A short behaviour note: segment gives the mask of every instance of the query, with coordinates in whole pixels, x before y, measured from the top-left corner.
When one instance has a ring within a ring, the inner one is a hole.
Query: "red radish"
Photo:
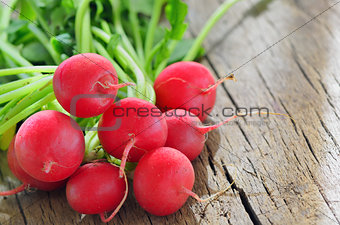
[[[174,109],[164,113],[167,122],[168,128],[168,133],[167,140],[165,144],[166,147],[171,147],[177,149],[187,156],[189,160],[193,160],[200,154],[204,147],[205,141],[205,134],[215,129],[224,124],[237,117],[238,116],[231,117],[226,120],[215,125],[208,126],[204,126],[198,117],[189,112],[182,109]]]
[[[99,122],[98,137],[105,151],[111,155],[122,160],[120,176],[122,174],[126,161],[133,162],[138,162],[141,157],[148,151],[164,146],[167,136],[167,124],[160,110],[150,102],[136,98],[125,98],[116,103],[103,114]]]
[[[227,79],[234,79],[233,75],[224,78],[216,82],[209,70],[201,64],[196,62],[181,61],[173,64],[165,68],[159,75],[155,81],[154,86],[156,97],[156,104],[163,112],[171,109],[182,108],[195,114],[199,117],[201,121],[204,121],[213,108],[215,103],[217,86]]]
[[[53,86],[55,95],[58,101],[65,110],[75,116],[84,118],[97,116],[105,112],[112,104],[119,88],[129,85],[134,85],[130,83],[118,84],[118,79],[117,74],[111,62],[104,57],[93,53],[86,53],[73,56],[67,59],[60,64],[55,72],[53,79]],[[112,95],[111,97],[99,96],[95,96],[95,94],[107,94]],[[93,95],[92,98],[87,95]]]
[[[189,195],[196,195],[191,192],[195,179],[194,170],[191,163],[185,155],[175,149],[167,147],[161,147],[145,154],[139,162],[134,173],[133,185],[135,197],[142,208],[153,215],[162,216],[172,214],[182,207],[186,201]]]
[[[81,163],[84,155],[85,147],[85,143],[83,134],[76,122],[68,116],[60,112],[51,110],[47,110],[45,111],[41,111],[29,117],[21,126],[17,133],[15,144],[16,157],[23,170],[31,176],[38,180],[46,182],[54,182],[63,180],[72,175]]]
[[[7,156],[8,164],[10,169],[17,179],[19,179],[23,184],[16,188],[12,190],[3,192],[0,192],[0,196],[3,196],[15,194],[24,190],[31,187],[36,188],[40,190],[49,191],[54,190],[61,187],[65,184],[66,181],[52,182],[43,182],[35,179],[25,172],[20,166],[16,158],[14,144],[15,136],[12,140],[8,149]]]
[[[123,178],[118,178],[119,168],[112,165],[106,162],[96,162],[82,165],[68,180],[66,188],[66,194],[68,202],[73,209],[78,212],[84,214],[100,214],[103,222],[107,222],[111,220],[118,211],[124,202],[127,196],[128,188],[126,176]],[[114,210],[113,214],[107,219],[104,218],[104,213]]]

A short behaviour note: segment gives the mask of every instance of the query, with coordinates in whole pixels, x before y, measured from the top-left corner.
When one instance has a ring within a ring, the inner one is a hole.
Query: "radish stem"
[[[133,133],[131,138],[128,142],[123,152],[123,155],[121,161],[120,169],[119,173],[119,177],[122,178],[123,176],[126,163],[128,156],[129,153],[132,147],[134,146],[135,142],[135,136]]]
[[[35,36],[41,43],[49,53],[53,59],[56,64],[59,64],[61,61],[60,55],[55,51],[51,45],[49,40],[47,36],[36,26],[33,24],[29,24],[28,27]]]
[[[14,46],[0,39],[0,50],[1,50],[6,53],[7,56],[14,62],[20,66],[29,67],[34,66],[22,56],[19,53]],[[36,73],[36,74],[21,75],[18,77],[22,78],[26,78],[33,75],[41,75]]]
[[[4,123],[0,125],[0,135],[1,135],[14,125],[23,119],[27,118],[28,116],[32,114],[36,111],[38,110],[44,105],[55,99],[54,93],[51,93],[46,96],[30,106],[26,108]]]
[[[42,87],[48,83],[48,82],[52,82],[52,77],[50,76],[43,78],[28,85],[17,89],[6,93],[1,95],[0,96],[0,104],[11,100],[27,94],[37,89]]]
[[[114,209],[113,213],[107,218],[106,219],[104,213],[102,213],[101,212],[100,217],[102,221],[102,222],[107,223],[113,219],[114,217],[118,212],[126,200],[127,199],[128,191],[128,186],[127,177],[125,173],[124,174],[124,178],[126,186],[126,188],[124,196],[122,200],[115,210]]]
[[[114,19],[114,23],[116,31],[119,35],[121,35],[123,45],[126,50],[129,54],[140,67],[140,64],[139,59],[135,56],[137,56],[137,54],[129,40],[125,32],[121,22],[121,5],[120,1],[114,0],[110,0],[111,6],[112,4]]]
[[[26,67],[21,67],[5,69],[0,69],[0,76],[17,75],[15,74],[26,73],[40,72],[43,73],[54,73],[57,68],[57,66],[28,66]]]
[[[14,99],[13,99],[9,102],[2,108],[1,107],[0,114],[1,116],[2,114],[1,119],[2,121],[5,116],[5,112],[6,113],[21,100],[21,97],[15,99]]]
[[[89,6],[89,2],[90,4],[91,0],[82,0],[76,13],[75,22],[75,34],[77,46],[78,51],[81,52],[82,52],[82,41],[83,43],[82,36],[82,27],[85,15],[87,12]]]
[[[131,1],[128,1],[129,11],[129,18],[131,22],[133,35],[135,43],[137,54],[141,62],[144,63],[144,52],[142,38],[141,38],[139,22],[138,18],[137,13],[135,10],[134,6]]]
[[[0,8],[0,22],[1,20],[0,27],[0,31],[4,31],[8,26],[11,17],[11,13],[13,9],[14,7],[15,9],[15,5],[17,2],[17,0],[10,0],[12,1],[1,2],[7,7],[4,7],[4,6]],[[6,40],[7,38],[7,32],[1,32],[0,37],[0,39]]]
[[[168,61],[168,58],[166,58],[162,60],[156,69],[154,73],[154,77],[157,78],[157,77],[161,72],[167,65]],[[177,40],[173,40],[170,42],[169,49],[169,53],[171,56],[171,54],[174,50],[178,42]]]
[[[30,106],[53,91],[52,85],[49,85],[48,87],[41,89],[39,89],[19,100],[21,101],[16,104],[17,105],[13,105],[14,107],[9,110],[8,111],[1,120],[0,123],[0,125],[3,121],[7,121],[17,114],[25,109],[25,108]]]
[[[44,75],[40,76],[36,76],[24,79],[22,79],[14,81],[0,85],[0,95],[14,90],[25,86],[30,84],[47,76],[48,75]]]
[[[239,1],[240,0],[226,0],[213,14],[206,23],[195,40],[195,42],[187,53],[183,60],[184,61],[190,61],[194,60],[204,40],[210,31],[213,27],[228,10],[229,8]]]
[[[150,52],[153,46],[154,39],[155,33],[160,17],[162,9],[162,7],[165,1],[163,0],[156,0],[153,7],[153,11],[150,23],[149,24],[145,41],[145,54],[146,58],[148,58],[150,54]]]
[[[145,78],[144,73],[143,71],[129,54],[121,45],[119,45],[113,50],[117,53],[115,55],[120,63],[124,62],[128,64],[129,68],[133,71],[136,78],[136,96],[139,98],[145,99],[149,101],[149,99],[146,95],[145,88]],[[102,30],[96,27],[92,27],[92,31],[94,34],[96,36],[102,40],[108,44],[110,40],[110,36]]]
[[[47,33],[51,35],[51,32],[49,28],[49,25],[48,25],[46,20],[45,20],[39,7],[37,6],[35,1],[27,1],[27,3],[29,3],[31,7],[34,11],[37,16],[37,18],[40,24],[46,33]]]
[[[81,44],[81,48],[80,52],[83,53],[88,53],[93,51],[92,35],[91,30],[91,24],[90,9],[88,8],[84,16],[83,21],[81,33],[81,39],[82,37]]]
[[[99,41],[94,40],[94,45],[99,54],[105,57],[109,60],[110,60],[114,67],[117,72],[118,77],[121,82],[132,82],[132,80],[124,71],[120,66],[109,54],[103,45],[98,42]],[[129,87],[128,85],[127,90],[127,96],[130,97],[135,97],[135,88],[133,87]],[[117,96],[120,98],[121,98],[118,94]]]

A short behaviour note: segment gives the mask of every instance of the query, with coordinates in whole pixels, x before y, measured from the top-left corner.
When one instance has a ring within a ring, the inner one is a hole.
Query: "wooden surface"
[[[295,121],[279,116],[270,116],[268,120],[254,117],[239,120],[210,133],[206,146],[199,158],[193,162],[196,175],[194,190],[199,196],[206,197],[226,187],[235,179],[235,185],[222,196],[208,204],[189,199],[184,207],[175,214],[167,217],[156,217],[148,214],[139,207],[131,192],[127,201],[116,217],[110,224],[303,224],[340,224],[340,85],[340,4],[336,5],[305,26],[281,41],[267,51],[263,51],[308,21],[313,17],[333,5],[337,1],[317,0],[264,0],[260,1],[244,0],[235,6],[213,30],[204,44],[208,55],[201,61],[210,68],[218,78],[236,69],[235,73],[238,83],[228,82],[218,88],[218,96],[211,123],[223,120],[221,113],[222,107],[267,107],[272,111],[291,115]],[[87,216],[82,218],[67,205],[64,190],[52,192],[28,192],[5,198],[0,198],[0,224],[100,224],[99,216]],[[189,9],[190,35],[196,35],[208,17],[223,1],[213,0],[189,0]],[[1,190],[6,190],[19,184],[8,171],[4,153],[0,153],[1,175]],[[254,60],[248,61],[258,55]]]

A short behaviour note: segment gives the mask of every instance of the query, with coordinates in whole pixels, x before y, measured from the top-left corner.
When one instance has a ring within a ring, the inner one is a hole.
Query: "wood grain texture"
[[[204,43],[207,53],[201,62],[212,70],[217,79],[233,71],[238,82],[226,82],[218,88],[218,95],[215,108],[208,122],[213,123],[223,119],[222,110],[226,107],[238,108],[267,107],[273,112],[289,114],[294,120],[281,116],[270,116],[267,120],[254,116],[238,120],[210,133],[206,146],[201,155],[193,162],[196,178],[194,190],[200,196],[207,197],[235,182],[231,189],[216,200],[208,204],[201,204],[190,198],[183,208],[173,215],[165,217],[156,217],[147,213],[138,206],[131,191],[126,203],[110,224],[305,224],[340,224],[340,218],[340,55],[340,4],[334,6],[315,19],[311,19],[333,5],[337,1],[317,0],[304,1],[300,0],[245,0],[236,5],[232,9],[213,30]],[[99,216],[87,216],[82,218],[67,205],[64,190],[49,192],[27,192],[0,199],[0,224],[100,224]],[[210,15],[222,2],[217,0],[188,0],[189,8],[189,35],[196,35]],[[6,190],[19,184],[7,169],[6,154],[0,153],[0,190]],[[287,37],[293,30],[311,21]]]

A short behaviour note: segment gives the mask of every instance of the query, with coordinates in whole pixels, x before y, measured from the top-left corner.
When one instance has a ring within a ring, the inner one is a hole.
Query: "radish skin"
[[[154,149],[164,146],[168,131],[167,125],[164,116],[158,108],[148,101],[136,98],[125,98],[116,103],[103,114],[99,122],[99,126],[98,137],[105,151],[116,158],[121,159],[122,162],[121,167],[121,175],[126,161],[131,162],[138,162],[141,157],[147,152]],[[144,109],[148,111],[147,113],[138,113],[138,109]],[[151,116],[151,112],[155,114],[155,116]],[[119,127],[114,128],[118,123]]]
[[[78,124],[70,117],[60,112],[51,110],[47,110],[36,113],[30,117],[22,124],[17,133],[15,141],[15,147],[16,157],[23,170],[31,176],[38,180],[46,182],[54,182],[64,180],[73,174],[80,165],[84,156],[85,146],[84,136]]]
[[[167,147],[161,147],[145,154],[139,162],[134,173],[133,187],[136,199],[143,209],[154,215],[161,216],[169,215],[175,212],[183,206],[189,196],[188,192],[187,190],[191,191],[194,183],[195,177],[194,170],[191,163],[185,155],[179,151],[175,149]]]
[[[167,122],[168,128],[168,133],[167,140],[165,144],[166,147],[171,147],[177,149],[187,156],[190,161],[193,161],[203,150],[206,138],[205,139],[205,134],[219,127],[233,119],[238,116],[234,116],[229,118],[217,124],[209,126],[204,126],[198,117],[182,109],[174,109],[164,113]]]
[[[66,182],[67,181],[51,182],[43,182],[35,179],[25,172],[20,166],[16,158],[14,145],[15,137],[14,137],[11,142],[9,148],[8,147],[7,158],[8,164],[10,169],[17,179],[21,181],[24,184],[22,184],[18,187],[12,190],[8,191],[0,192],[0,196],[4,196],[11,195],[21,192],[28,188],[37,188],[38,190],[49,191],[57,189],[63,186]]]
[[[128,188],[126,176],[123,178],[118,178],[119,168],[106,162],[92,162],[94,163],[89,163],[82,166],[71,176],[66,186],[66,194],[68,202],[73,209],[78,212],[84,214],[100,214],[101,218],[103,222],[109,222],[119,210],[126,199],[128,191]],[[112,211],[113,209],[114,211],[109,218],[104,218],[104,213]]]
[[[93,53],[85,53],[73,56],[62,62],[57,68],[53,77],[53,85],[55,96],[62,107],[68,112],[75,116],[85,118],[97,116],[105,112],[113,103],[118,90],[118,89],[128,85],[135,85],[131,83],[118,84],[118,76],[111,62],[104,57]],[[107,96],[94,96],[97,95],[111,95],[111,97]],[[90,98],[92,94],[94,97]]]
[[[159,75],[155,81],[154,86],[156,94],[156,104],[162,111],[166,111],[170,109],[175,109],[179,108],[188,110],[195,114],[203,121],[207,118],[208,114],[206,113],[210,113],[214,106],[216,97],[216,89],[215,80],[210,71],[206,67],[199,63],[195,62],[177,62],[165,68]]]

